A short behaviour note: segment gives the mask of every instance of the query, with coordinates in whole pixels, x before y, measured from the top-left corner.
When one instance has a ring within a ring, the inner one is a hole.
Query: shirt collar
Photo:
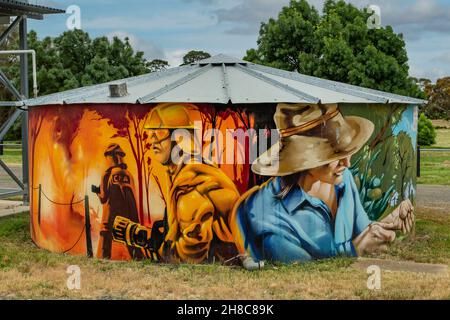
[[[289,213],[293,212],[306,201],[308,201],[309,195],[304,192],[299,186],[294,186],[285,198],[281,199],[283,206],[287,209]],[[274,181],[273,187],[274,191],[274,196],[277,196],[281,191],[281,178],[277,177]]]
[[[312,205],[318,205],[319,201],[320,200],[313,197],[306,193],[303,189],[296,185],[292,189],[285,198],[284,197],[281,201],[283,205],[288,211],[290,213],[292,213],[306,202]],[[342,197],[343,193],[345,190],[345,181],[335,186],[336,194],[338,198],[338,204],[339,202],[339,198]],[[279,177],[274,180],[273,189],[275,196],[279,194],[281,190],[281,178]]]

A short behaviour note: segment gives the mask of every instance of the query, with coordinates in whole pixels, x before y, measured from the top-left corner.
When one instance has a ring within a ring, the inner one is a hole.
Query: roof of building
[[[28,1],[6,0],[0,0],[0,16],[16,16],[27,15],[28,18],[37,19],[43,19],[43,15],[48,14],[54,14],[65,13],[65,10],[50,7],[36,4],[28,3]]]
[[[214,103],[225,104],[229,103],[238,104],[271,103],[320,103],[324,104],[339,103],[370,103],[387,104],[394,103],[419,105],[426,103],[426,101],[332,81],[281,70],[252,63],[220,54],[216,56],[188,65],[139,76],[81,88],[31,99],[25,101],[25,105],[29,106],[63,104],[112,103],[123,103],[140,104],[170,102]],[[110,97],[109,84],[126,83],[128,94],[122,97]]]

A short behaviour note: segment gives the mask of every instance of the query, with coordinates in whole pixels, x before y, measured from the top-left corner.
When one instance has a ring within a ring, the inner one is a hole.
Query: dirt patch
[[[365,270],[370,266],[379,266],[382,271],[387,271],[410,272],[432,274],[447,274],[448,270],[448,266],[440,264],[429,264],[419,263],[408,261],[396,261],[380,259],[374,259],[360,258],[357,262],[353,264],[354,268]]]
[[[432,120],[433,125],[437,128],[450,129],[450,121],[444,120]]]

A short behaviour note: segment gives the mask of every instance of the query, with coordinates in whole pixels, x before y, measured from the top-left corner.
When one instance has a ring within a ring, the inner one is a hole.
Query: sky
[[[208,51],[211,55],[222,53],[239,58],[243,57],[248,49],[256,47],[260,23],[266,21],[271,17],[276,18],[281,8],[289,3],[290,0],[114,0],[31,0],[29,2],[66,9],[71,5],[77,5],[81,10],[81,28],[93,37],[104,35],[109,37],[118,36],[122,38],[129,37],[131,43],[136,50],[144,51],[147,59],[163,59],[169,61],[171,67],[177,66],[181,63],[183,55],[192,49]],[[450,0],[347,0],[360,8],[370,5],[378,5],[381,10],[381,22],[383,26],[391,25],[396,33],[403,33],[409,55],[410,75],[419,78],[427,78],[433,81],[444,76],[450,76]],[[31,20],[28,28],[36,30],[39,36],[56,36],[67,30],[66,22],[70,15],[47,15],[44,21]],[[323,0],[309,0],[317,9],[322,10]]]

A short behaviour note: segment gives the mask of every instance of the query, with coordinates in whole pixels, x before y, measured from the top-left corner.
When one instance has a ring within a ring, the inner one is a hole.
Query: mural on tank
[[[30,147],[31,229],[33,240],[40,247],[59,253],[85,254],[91,250],[94,257],[113,260],[146,259],[174,263],[238,262],[238,257],[249,256],[255,260],[299,262],[342,255],[352,256],[363,255],[385,249],[398,235],[410,233],[414,225],[414,214],[417,125],[416,107],[400,105],[310,105],[303,104],[222,105],[175,103],[150,105],[90,105],[33,107],[30,113]]]

